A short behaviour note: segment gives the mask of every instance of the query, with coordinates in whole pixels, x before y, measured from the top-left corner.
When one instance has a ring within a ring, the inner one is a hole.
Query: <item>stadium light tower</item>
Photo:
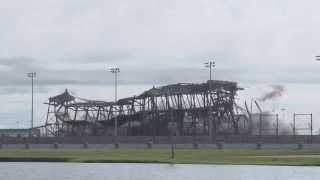
[[[118,79],[117,81],[118,77],[118,73],[120,72],[120,68],[116,68],[117,67],[113,68],[110,68],[110,72],[114,74],[115,76],[115,83],[114,81],[115,85],[115,104],[117,101],[117,89],[118,81],[117,83]],[[117,116],[115,116],[115,120],[114,135],[117,142],[118,131],[117,133],[118,130],[118,127]]]
[[[31,85],[32,91],[31,106],[31,129],[33,128],[34,118],[34,79],[36,76],[36,72],[29,72],[31,73],[27,73],[27,75],[30,79],[31,77]]]
[[[210,61],[205,63],[204,63],[206,68],[209,68],[210,74],[210,80],[212,80],[212,71],[215,66],[215,62],[214,61]]]
[[[208,114],[209,112],[208,118],[209,116],[209,136],[213,138],[213,122],[214,124],[212,114],[213,110],[212,107],[213,109],[211,102],[209,108]],[[209,88],[209,92],[211,92],[211,86],[212,74],[212,70],[215,66],[215,62],[213,61],[209,61],[204,63],[206,68],[209,68],[210,76]]]

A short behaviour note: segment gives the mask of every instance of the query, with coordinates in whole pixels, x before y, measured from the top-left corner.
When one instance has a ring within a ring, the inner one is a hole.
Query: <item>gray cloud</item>
[[[86,64],[91,63],[95,63],[116,62],[130,60],[131,56],[132,55],[128,52],[123,50],[113,49],[111,49],[107,52],[106,52],[98,54],[82,54],[77,57],[78,56],[73,57],[69,59],[69,63],[84,63]]]
[[[243,1],[239,3],[232,1],[149,1],[143,0],[138,2],[96,1],[91,2],[83,1],[53,2],[47,3],[32,0],[27,2],[8,2],[3,4],[3,9],[0,13],[0,33],[3,37],[0,43],[0,65],[8,67],[9,71],[0,69],[1,80],[0,85],[17,85],[29,83],[25,76],[25,72],[34,71],[38,73],[38,83],[46,85],[51,84],[108,84],[113,82],[112,75],[106,71],[108,67],[119,66],[122,70],[120,75],[122,83],[146,83],[150,84],[183,82],[190,81],[202,81],[207,78],[207,72],[202,66],[203,62],[213,57],[217,64],[216,77],[220,79],[247,82],[307,82],[311,83],[320,81],[317,64],[312,61],[318,50],[319,39],[317,33],[320,29],[315,22],[320,16],[316,7],[320,2],[314,1],[307,3],[288,1],[271,1],[256,3],[252,1]]]
[[[31,87],[19,86],[13,86],[7,87],[4,86],[0,87],[0,95],[20,95],[29,94],[31,91]],[[47,93],[49,92],[47,87],[42,86],[38,86],[34,87],[34,92],[37,93],[43,93],[41,94]]]
[[[0,58],[0,65],[9,67],[10,69],[15,70],[24,70],[29,71],[27,70],[37,69],[41,67],[37,67],[35,60],[33,58],[23,57],[15,57],[13,58]]]
[[[0,94],[25,94],[29,91],[28,90],[24,88],[10,87],[6,87],[4,88],[0,88]]]
[[[86,70],[85,68],[74,68],[68,67],[64,69],[52,68],[48,66],[39,66],[36,59],[21,57],[23,58],[14,58],[0,59],[0,66],[6,66],[10,70],[0,71],[0,75],[2,78],[0,85],[5,86],[10,85],[14,86],[25,85],[29,85],[31,81],[27,78],[26,74],[33,71],[37,72],[36,83],[39,85],[53,85],[76,84],[93,84],[100,85],[113,84],[113,75],[108,71],[108,67],[112,67],[111,65],[107,66],[109,63],[101,63],[102,69],[98,66],[95,68]],[[213,75],[215,79],[245,82],[276,83],[283,83],[294,82],[307,83],[318,82],[320,78],[317,74],[318,70],[317,66],[312,67],[304,66],[299,67],[293,66],[288,69],[288,66],[279,66],[272,69],[272,74],[270,74],[270,70],[263,68],[253,68],[249,70],[241,67],[224,67],[224,64],[217,61],[217,66],[214,70]],[[167,84],[181,82],[202,82],[209,79],[209,70],[203,67],[202,60],[196,66],[190,67],[170,67],[166,68],[150,66],[133,68],[129,68],[128,66],[121,67],[121,71],[119,75],[119,82],[125,84]],[[85,62],[77,62],[77,64],[86,67],[89,62],[83,61]]]

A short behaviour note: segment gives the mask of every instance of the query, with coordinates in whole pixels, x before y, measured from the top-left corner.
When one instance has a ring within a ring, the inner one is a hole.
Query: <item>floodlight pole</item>
[[[31,87],[32,91],[31,95],[32,93],[31,102],[31,129],[32,129],[34,125],[33,126],[34,122],[34,79],[36,76],[36,72],[30,72],[32,73],[28,73],[27,75],[30,79],[31,77]]]
[[[210,62],[206,62],[204,63],[206,68],[209,68],[210,75],[210,79],[208,89],[209,87],[208,93],[212,92],[211,91],[211,85],[212,81],[211,83],[212,77],[212,70],[215,66],[215,62],[213,61],[208,61]],[[210,102],[209,107],[209,137],[210,135],[213,139],[212,127],[213,129],[212,125],[213,127],[212,109],[212,105]]]
[[[209,68],[210,78],[210,82],[212,79],[212,73],[213,75],[212,71],[215,66],[215,62],[214,61],[210,61],[205,63],[205,67]]]
[[[117,91],[118,81],[117,83],[118,79],[117,81],[118,77],[118,73],[120,72],[120,68],[110,68],[110,72],[114,74],[115,75],[114,79],[115,77],[114,81],[115,85],[115,104],[117,101]],[[117,116],[115,116],[114,134],[115,138],[115,143],[117,143],[118,129],[118,127]]]

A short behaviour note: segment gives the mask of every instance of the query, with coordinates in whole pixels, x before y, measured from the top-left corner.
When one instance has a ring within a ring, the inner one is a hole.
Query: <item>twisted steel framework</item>
[[[133,136],[137,135],[150,136],[161,136],[170,134],[168,127],[170,123],[174,122],[177,135],[208,135],[211,129],[212,135],[233,134],[240,134],[247,133],[246,125],[249,117],[243,113],[239,113],[239,106],[235,105],[235,98],[237,91],[242,89],[238,87],[236,82],[211,80],[200,84],[174,84],[150,89],[137,96],[121,99],[116,102],[97,101],[80,98],[70,94],[67,90],[62,94],[49,98],[47,116],[45,125],[40,127],[46,136],[93,136],[112,135],[116,117],[118,119],[119,131],[119,135],[128,135]]]

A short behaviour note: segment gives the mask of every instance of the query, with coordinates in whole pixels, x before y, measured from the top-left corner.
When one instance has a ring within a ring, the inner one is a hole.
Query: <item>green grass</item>
[[[2,149],[0,152],[0,161],[20,161],[53,162],[98,162],[129,163],[168,163],[191,164],[241,164],[274,165],[303,165],[316,166],[320,165],[320,150],[246,150],[242,149],[224,150],[209,149],[187,150],[176,150],[175,155],[175,159],[170,159],[170,149],[122,149],[100,150],[86,149],[88,150],[80,149],[60,150],[62,149],[55,150],[51,149],[41,150],[36,150],[32,149],[26,150],[19,149],[6,150]]]

